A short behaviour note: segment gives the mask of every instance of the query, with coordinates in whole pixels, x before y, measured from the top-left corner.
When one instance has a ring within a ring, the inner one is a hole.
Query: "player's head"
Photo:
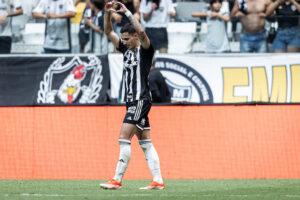
[[[224,0],[211,0],[209,1],[211,9],[211,10],[215,12],[219,12],[222,6],[222,1]]]
[[[104,8],[105,2],[104,0],[90,0],[91,5],[90,3],[90,5],[92,10],[95,10],[96,7],[98,10],[102,10]]]
[[[138,48],[139,42],[138,35],[133,26],[129,23],[127,23],[122,27],[120,31],[121,35],[121,39],[122,39],[124,45],[126,45],[128,49],[135,50],[137,46]]]

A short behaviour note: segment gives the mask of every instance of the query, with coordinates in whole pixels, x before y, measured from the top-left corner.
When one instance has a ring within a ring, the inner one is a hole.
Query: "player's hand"
[[[105,6],[105,11],[117,12],[116,11],[114,7],[116,3],[113,1],[106,3]]]
[[[6,23],[7,18],[7,14],[0,16],[0,25],[5,25]]]
[[[120,9],[115,12],[124,13],[128,10],[124,4],[120,2],[116,2],[116,4],[120,7],[118,8]]]

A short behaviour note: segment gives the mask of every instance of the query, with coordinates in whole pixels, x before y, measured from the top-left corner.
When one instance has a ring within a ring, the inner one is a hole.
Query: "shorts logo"
[[[160,70],[165,79],[171,94],[171,98],[172,102],[183,102],[204,103],[213,103],[213,95],[211,90],[208,84],[204,78],[195,70],[191,67],[177,60],[166,58],[158,57],[160,58],[156,58],[155,67]]]
[[[140,122],[143,127],[145,124],[145,118],[142,118],[141,122]]]
[[[134,106],[132,106],[128,108],[127,113],[131,113],[134,114],[136,110],[136,107]]]
[[[89,63],[81,61],[79,57],[75,57],[69,62],[64,65],[65,57],[59,58],[52,63],[44,75],[44,80],[40,82],[40,88],[38,94],[37,103],[42,104],[54,104],[58,101],[62,102],[65,104],[70,104],[76,101],[80,104],[96,103],[96,101],[99,97],[99,93],[102,87],[103,76],[101,75],[102,67],[100,59],[95,56],[89,56]],[[59,76],[66,76],[62,81],[57,78],[55,78]]]
[[[132,120],[132,117],[130,116],[126,119],[128,120]]]

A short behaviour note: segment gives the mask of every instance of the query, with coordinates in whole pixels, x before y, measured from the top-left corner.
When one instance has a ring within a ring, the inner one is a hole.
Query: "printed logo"
[[[171,102],[184,102],[205,103],[213,103],[213,95],[211,90],[206,80],[195,70],[191,67],[185,64],[173,59],[165,58],[156,58],[155,67],[160,70],[160,71],[165,78],[169,89],[171,94]]]
[[[136,107],[135,106],[131,106],[130,108],[129,106],[127,113],[131,113],[134,114],[136,110]]]
[[[131,122],[132,119],[130,115],[127,119],[128,120],[130,120]]]
[[[89,63],[81,61],[79,57],[75,56],[69,63],[63,64],[65,60],[65,57],[58,58],[51,64],[47,71],[44,75],[44,80],[40,82],[40,88],[38,92],[37,103],[44,104],[54,104],[58,101],[62,102],[65,104],[70,104],[78,101],[81,105],[82,104],[96,103],[96,101],[99,97],[99,92],[101,91],[102,85],[103,76],[101,75],[102,67],[100,59],[95,56],[88,57]]]
[[[145,123],[145,118],[142,118],[141,123],[140,121],[141,125],[143,125],[144,127]]]

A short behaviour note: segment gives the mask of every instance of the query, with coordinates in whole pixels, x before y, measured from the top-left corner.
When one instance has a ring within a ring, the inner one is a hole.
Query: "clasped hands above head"
[[[106,3],[105,7],[105,11],[116,12],[121,13],[125,13],[127,10],[126,6],[120,2],[112,1],[107,3]]]

